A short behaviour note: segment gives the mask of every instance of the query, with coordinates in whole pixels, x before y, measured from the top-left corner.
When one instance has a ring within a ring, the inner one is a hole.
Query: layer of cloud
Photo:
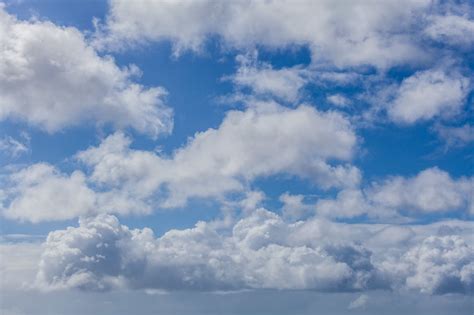
[[[471,46],[474,42],[474,21],[467,16],[449,14],[447,15],[434,16],[430,18],[430,23],[425,30],[426,35],[435,40],[447,44],[459,46]]]
[[[385,267],[390,269],[399,276],[399,272],[405,275],[405,284],[408,288],[417,289],[424,293],[435,294],[458,293],[472,293],[474,290],[474,252],[462,237],[455,235],[449,235],[445,236],[432,236],[427,238],[412,248],[398,261],[394,262],[390,261],[385,263]]]
[[[106,212],[121,213],[147,213],[151,211],[149,206],[141,200],[112,190],[108,191],[96,190],[88,184],[86,175],[81,171],[77,170],[69,174],[62,172],[52,165],[45,163],[37,163],[12,173],[3,181],[0,190],[0,207],[3,216],[10,219],[34,222],[72,219],[80,216]]]
[[[446,172],[437,168],[429,168],[412,177],[406,177],[397,176],[389,178],[381,182],[376,182],[364,189],[348,189],[340,191],[334,199],[319,199],[315,206],[316,213],[323,216],[339,218],[347,218],[365,215],[375,218],[393,218],[400,215],[417,216],[428,213],[456,211],[463,211],[472,215],[474,206],[471,198],[474,182],[472,178],[461,177],[455,180]]]
[[[92,169],[91,180],[102,185],[117,185],[137,195],[151,195],[159,189],[166,189],[168,196],[164,206],[182,205],[188,197],[220,197],[227,192],[243,190],[248,182],[260,177],[282,174],[297,176],[307,179],[322,188],[339,187],[356,185],[361,177],[358,169],[348,164],[356,151],[357,138],[348,120],[337,112],[320,112],[309,106],[301,106],[295,109],[289,109],[273,104],[261,104],[242,111],[229,111],[219,127],[195,134],[184,147],[178,150],[169,158],[150,152],[130,149],[130,140],[122,134],[115,134],[104,140],[100,146],[92,148],[78,154],[78,158]],[[340,162],[330,164],[328,160]]]
[[[74,126],[91,121],[98,124],[110,124],[117,128],[131,127],[142,133],[155,137],[162,133],[170,133],[172,126],[172,110],[164,105],[163,98],[166,93],[162,87],[146,87],[133,81],[133,77],[139,75],[139,69],[134,66],[119,68],[111,56],[100,56],[88,42],[80,31],[71,27],[60,27],[50,22],[34,20],[22,21],[7,13],[1,4],[0,9],[0,120],[11,119],[23,120],[50,132],[54,132],[70,126]]]
[[[121,45],[132,42],[171,40],[175,43],[176,51],[187,49],[199,50],[210,36],[219,36],[227,46],[241,48],[250,48],[260,45],[271,47],[287,47],[291,45],[306,45],[310,47],[315,61],[328,61],[339,66],[374,65],[383,68],[396,64],[417,60],[426,55],[411,37],[409,25],[413,25],[414,19],[430,7],[431,1],[387,1],[372,3],[364,1],[354,1],[342,4],[334,1],[300,1],[296,4],[292,1],[234,1],[219,3],[212,1],[189,2],[185,1],[142,1],[138,4],[132,1],[115,0],[110,2],[110,12],[102,31],[106,34],[98,41],[100,45]]]
[[[290,224],[277,215],[263,209],[258,209],[236,222],[229,232],[219,232],[211,223],[199,222],[194,228],[183,230],[172,230],[157,239],[149,228],[130,230],[113,216],[103,215],[81,219],[77,227],[50,233],[45,244],[35,285],[44,290],[72,288],[87,290],[107,290],[117,288],[172,290],[199,290],[278,289],[308,289],[322,291],[353,291],[383,288],[404,288],[431,294],[460,293],[470,293],[473,287],[472,249],[460,234],[450,234],[424,237],[422,231],[414,232],[403,242],[391,242],[387,233],[378,248],[370,244],[370,240],[391,226],[372,226],[342,224],[312,220]],[[362,233],[366,246],[356,242],[358,233]],[[399,252],[391,252],[385,247],[390,244]],[[318,238],[316,234],[326,234],[327,238]],[[431,226],[428,233],[433,233],[435,226]],[[373,247],[374,253],[365,246]],[[473,228],[471,223],[465,229]]]

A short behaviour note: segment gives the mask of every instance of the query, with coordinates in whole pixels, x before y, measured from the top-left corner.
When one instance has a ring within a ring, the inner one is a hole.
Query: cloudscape
[[[474,5],[470,1],[440,0],[235,0],[231,1],[185,0],[46,0],[2,0],[0,10],[0,315],[147,315],[247,314],[252,315],[428,314],[473,315],[474,290]]]

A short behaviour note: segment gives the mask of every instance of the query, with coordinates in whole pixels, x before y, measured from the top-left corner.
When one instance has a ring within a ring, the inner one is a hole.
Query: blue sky
[[[472,244],[474,127],[473,123],[474,9],[468,1],[405,1],[403,8],[395,1],[369,2],[289,1],[182,2],[178,1],[49,1],[6,1],[0,8],[0,228],[3,278],[0,310],[7,314],[113,314],[117,314],[116,303],[126,296],[138,314],[177,313],[274,314],[276,308],[283,314],[378,314],[399,307],[399,312],[471,314],[474,283]],[[67,307],[51,302],[59,297],[80,302]],[[29,297],[39,304],[34,310],[19,301]],[[158,309],[150,297],[167,306]],[[239,307],[235,301],[246,301],[248,307]],[[281,306],[270,305],[277,295]],[[180,296],[188,303],[179,307]],[[110,305],[97,302],[104,297]]]

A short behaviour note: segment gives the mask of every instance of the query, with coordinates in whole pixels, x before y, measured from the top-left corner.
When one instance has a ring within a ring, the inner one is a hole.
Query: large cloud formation
[[[90,148],[77,154],[77,159],[86,165],[91,172],[76,171],[70,174],[65,174],[53,166],[45,163],[38,163],[10,174],[0,190],[5,196],[3,203],[4,214],[10,218],[37,222],[42,220],[67,219],[93,213],[149,213],[153,207],[175,207],[184,205],[191,198],[215,198],[220,201],[230,192],[247,192],[249,183],[260,177],[282,174],[289,176],[297,176],[313,183],[324,189],[335,187],[351,187],[357,185],[361,176],[358,168],[350,164],[357,149],[357,137],[348,119],[337,112],[320,112],[310,106],[303,105],[293,110],[271,103],[256,105],[243,111],[230,111],[217,129],[210,129],[196,134],[170,157],[150,151],[130,149],[131,139],[119,132],[104,139],[99,146]]]
[[[379,182],[373,182],[368,187],[361,189],[345,189],[340,191],[335,198],[323,198],[318,200],[315,205],[315,211],[321,215],[334,218],[348,218],[366,215],[373,218],[388,218],[400,215],[405,215],[454,212],[463,212],[469,215],[474,215],[474,205],[471,197],[474,178],[470,177],[453,178],[445,171],[435,167],[426,169],[411,177],[393,176]],[[308,205],[303,204],[306,208]]]
[[[415,1],[410,0],[398,1],[369,2],[365,1],[337,2],[325,0],[315,1],[298,1],[297,5],[292,1],[228,1],[220,3],[213,1],[140,1],[139,5],[132,1],[115,0],[110,2],[110,11],[104,29],[107,37],[98,41],[102,43],[113,44],[135,41],[173,40],[177,50],[186,49],[198,50],[209,36],[218,36],[229,46],[240,48],[247,48],[259,45],[270,47],[287,47],[291,45],[308,45],[312,51],[314,60],[330,62],[338,66],[355,66],[368,64],[383,68],[396,64],[417,60],[426,55],[410,34],[409,26],[413,25],[414,19],[421,16],[430,8],[431,2],[427,0]]]
[[[403,287],[433,294],[456,292],[467,293],[473,290],[474,269],[472,264],[473,250],[460,235],[450,235],[430,236],[418,241],[424,233],[414,233],[402,242],[395,235],[385,232],[391,226],[355,226],[359,231],[354,230],[350,225],[310,220],[306,222],[287,223],[280,216],[263,209],[258,209],[239,220],[227,232],[219,230],[213,223],[198,222],[194,228],[183,230],[172,230],[157,239],[150,229],[131,229],[120,224],[115,216],[103,215],[81,219],[78,226],[50,233],[45,244],[35,284],[44,290],[71,288],[86,290],[105,290],[119,288],[172,290],[229,290],[265,288],[270,289],[309,289],[323,291],[351,291]],[[330,240],[315,237],[318,232],[330,235]],[[397,251],[386,251],[390,243]],[[357,239],[361,240],[366,244],[354,243]],[[375,236],[382,237],[377,241],[372,241]],[[454,230],[446,226],[442,231]]]
[[[0,120],[11,119],[23,120],[50,132],[54,132],[70,126],[74,126],[90,121],[100,124],[110,124],[117,128],[131,127],[142,133],[155,137],[162,133],[169,133],[172,128],[172,110],[163,104],[163,99],[166,92],[161,86],[149,88],[134,82],[133,77],[139,75],[139,69],[134,66],[119,68],[111,56],[101,56],[88,42],[80,31],[72,27],[61,27],[49,22],[35,20],[21,21],[6,12],[0,3]]]
[[[260,177],[282,174],[297,176],[311,181],[323,189],[356,185],[360,179],[360,171],[349,163],[357,150],[357,138],[349,121],[342,115],[336,112],[320,112],[310,106],[305,105],[290,109],[271,103],[255,104],[244,111],[229,111],[219,127],[195,134],[182,149],[176,150],[171,158],[163,157],[151,152],[130,149],[130,140],[122,134],[115,134],[104,140],[100,146],[91,148],[78,154],[78,159],[92,168],[91,180],[101,185],[116,185],[137,195],[148,196],[160,188],[166,188],[168,196],[163,205],[168,206],[182,205],[189,197],[219,197],[228,192],[244,190],[246,183]]]

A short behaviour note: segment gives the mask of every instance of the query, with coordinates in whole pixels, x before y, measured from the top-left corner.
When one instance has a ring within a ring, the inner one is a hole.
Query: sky
[[[474,314],[474,273],[474,119],[474,5],[469,1],[406,0],[190,1],[152,0],[66,1],[6,0],[0,4],[0,315],[51,314],[263,314]]]

